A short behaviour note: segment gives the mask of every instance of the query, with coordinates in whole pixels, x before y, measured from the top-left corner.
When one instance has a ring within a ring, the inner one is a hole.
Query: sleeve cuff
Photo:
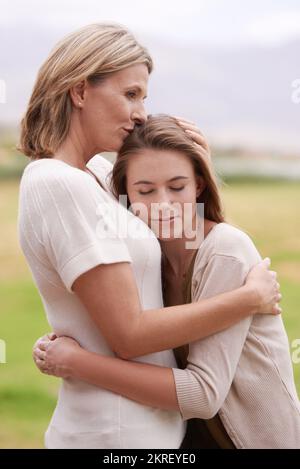
[[[175,381],[177,398],[181,415],[184,421],[193,418],[200,418],[198,417],[203,411],[203,415],[205,415],[205,410],[207,406],[207,401],[204,395],[201,399],[201,393],[199,393],[199,384],[194,377],[192,372],[186,369],[172,368],[174,379]]]
[[[94,244],[89,246],[78,254],[70,259],[62,268],[60,271],[60,275],[67,289],[71,293],[73,293],[72,288],[73,283],[79,276],[97,266],[103,264],[111,264],[121,262],[133,262],[126,246],[121,244],[118,239],[114,240],[116,244],[115,249],[112,249],[112,241],[110,238],[109,243],[109,249],[105,251],[105,240],[101,240],[101,246]]]

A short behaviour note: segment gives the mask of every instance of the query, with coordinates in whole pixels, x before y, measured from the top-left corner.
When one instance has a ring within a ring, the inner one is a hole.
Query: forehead
[[[137,87],[141,89],[145,93],[147,90],[148,81],[149,77],[149,73],[146,65],[142,64],[136,64],[123,69],[113,73],[107,78],[107,83],[109,83],[121,87]]]
[[[179,151],[171,150],[157,150],[143,149],[137,154],[130,157],[128,161],[127,174],[128,182],[134,182],[134,180],[141,179],[156,182],[167,180],[177,176],[182,176],[191,177],[194,173],[193,165],[188,156]]]

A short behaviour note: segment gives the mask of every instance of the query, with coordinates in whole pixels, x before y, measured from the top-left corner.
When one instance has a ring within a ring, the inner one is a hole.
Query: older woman
[[[99,24],[85,27],[60,42],[41,68],[22,125],[21,150],[33,160],[26,168],[21,183],[19,217],[20,242],[43,301],[49,322],[56,334],[72,336],[87,350],[112,357],[116,354],[123,358],[140,355],[139,361],[170,368],[176,365],[172,348],[217,332],[257,312],[278,313],[278,285],[272,273],[267,272],[267,262],[256,267],[244,285],[234,291],[192,304],[163,308],[160,265],[161,255],[159,243],[153,232],[140,220],[116,202],[105,183],[110,166],[102,157],[97,157],[96,165],[87,162],[98,152],[118,150],[136,125],[145,122],[146,116],[143,101],[147,93],[147,83],[153,64],[148,53],[124,27]],[[56,409],[46,434],[46,447],[52,448],[179,448],[187,428],[178,410],[150,407],[130,400],[109,390],[100,389],[74,378],[63,380]],[[135,228],[124,237],[120,234],[113,215],[116,211]],[[194,134],[195,138],[201,143],[201,136]]]

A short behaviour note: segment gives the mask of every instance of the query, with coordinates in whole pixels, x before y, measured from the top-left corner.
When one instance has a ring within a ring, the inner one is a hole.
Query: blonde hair
[[[154,116],[149,116],[147,121],[142,126],[136,126],[131,134],[127,137],[118,153],[116,161],[113,168],[111,184],[113,193],[117,198],[121,195],[128,195],[127,190],[127,180],[126,176],[129,158],[133,155],[141,153],[143,149],[172,150],[178,151],[184,154],[192,163],[196,175],[202,176],[205,183],[205,188],[196,201],[199,203],[204,203],[204,217],[217,223],[223,222],[224,218],[220,195],[216,178],[209,157],[204,157],[197,148],[192,140],[177,123],[175,119],[167,115],[158,115]],[[128,208],[131,202],[128,199]]]
[[[69,91],[71,87],[83,80],[88,80],[90,84],[96,85],[110,74],[136,64],[145,64],[150,74],[153,67],[152,60],[147,50],[137,42],[134,36],[123,25],[100,23],[86,26],[70,34],[58,43],[40,69],[33,90],[26,113],[21,122],[21,133],[19,150],[29,157],[36,158],[51,157],[63,142],[69,131],[72,109],[72,103]]]

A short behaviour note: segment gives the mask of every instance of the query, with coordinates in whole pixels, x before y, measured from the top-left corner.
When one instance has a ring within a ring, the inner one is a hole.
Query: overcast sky
[[[0,0],[0,129],[2,124],[14,126],[19,122],[26,107],[38,69],[56,42],[71,31],[90,23],[112,21],[124,24],[130,29],[141,43],[146,45],[154,58],[155,70],[149,85],[147,111],[175,113],[194,120],[216,140],[225,138],[230,145],[240,143],[266,145],[272,147],[292,145],[299,150],[299,107],[291,101],[291,85],[300,75],[299,61],[300,39],[300,0]]]
[[[215,45],[233,45],[242,43],[259,44],[275,44],[300,37],[300,0],[294,0],[119,0],[0,0],[0,35],[2,25],[6,28],[44,26],[66,31],[93,22],[108,20],[120,22],[133,29],[135,33],[163,37],[171,41],[178,40],[183,42],[194,41]]]

